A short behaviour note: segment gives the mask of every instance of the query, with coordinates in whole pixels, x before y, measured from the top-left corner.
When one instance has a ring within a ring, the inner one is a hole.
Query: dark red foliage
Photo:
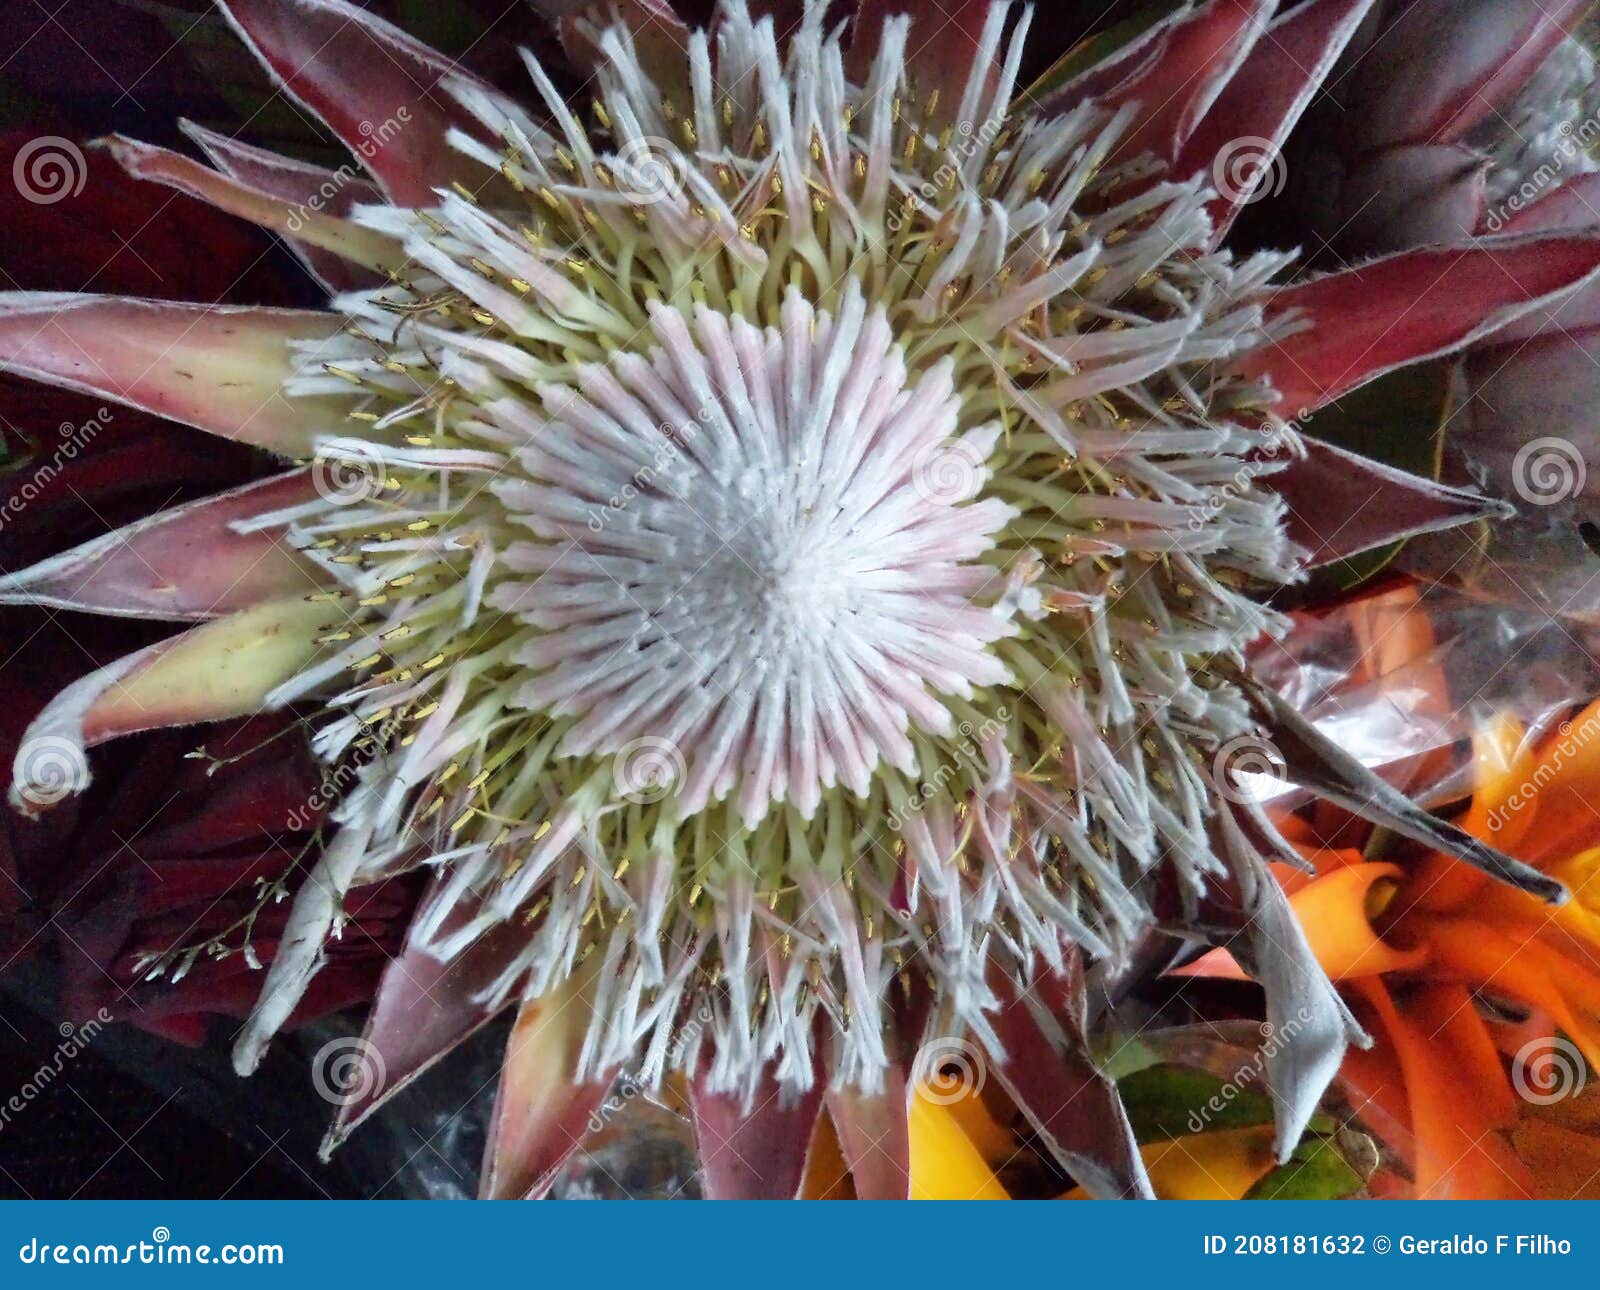
[[[92,753],[92,786],[32,820],[0,806],[0,970],[51,950],[59,957],[66,1013],[85,1018],[101,1010],[188,1042],[201,1039],[208,1014],[242,1016],[262,984],[241,953],[199,960],[180,983],[140,981],[141,956],[206,941],[238,921],[257,902],[257,880],[300,882],[318,821],[308,807],[321,777],[291,717],[136,736]],[[130,180],[104,154],[88,149],[82,191],[49,205],[27,202],[9,178],[17,151],[39,135],[70,132],[57,123],[0,137],[0,281],[6,289],[88,291],[179,299],[287,304],[313,299],[281,247],[255,229],[165,189]],[[269,468],[254,451],[124,408],[17,379],[0,377],[0,572],[15,570],[161,508],[236,486]],[[174,626],[27,608],[0,608],[0,766],[8,770],[25,727],[51,697],[84,673],[171,632]],[[361,892],[351,901],[351,920],[295,1020],[365,1001],[384,962],[397,949],[415,896],[414,884],[401,881]],[[262,962],[269,962],[289,906],[284,901],[261,912],[251,941]],[[223,765],[189,757],[202,743]]]

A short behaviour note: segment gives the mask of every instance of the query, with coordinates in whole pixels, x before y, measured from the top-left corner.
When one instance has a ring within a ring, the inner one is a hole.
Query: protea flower
[[[119,138],[107,144],[128,168],[282,232],[335,293],[326,312],[182,306],[119,298],[16,294],[0,299],[0,362],[9,370],[132,404],[274,452],[286,465],[271,479],[164,513],[3,579],[5,600],[196,624],[73,683],[35,721],[15,758],[12,804],[39,812],[88,780],[85,750],[121,734],[300,706],[338,802],[334,832],[299,891],[235,1055],[247,1073],[313,981],[358,889],[415,870],[433,882],[373,1007],[368,1033],[396,1088],[505,1007],[520,1007],[501,1086],[484,1190],[514,1196],[544,1189],[623,1068],[640,1087],[684,1076],[712,1194],[792,1194],[825,1102],[861,1194],[904,1194],[907,1082],[957,1053],[985,1058],[1071,1173],[1097,1194],[1149,1194],[1115,1091],[1087,1055],[1086,973],[1107,984],[1138,962],[1156,928],[1198,941],[1228,936],[1296,1037],[1272,1062],[1280,1153],[1290,1150],[1356,1027],[1311,956],[1263,856],[1292,853],[1231,770],[1269,752],[1311,787],[1548,900],[1560,885],[1409,805],[1249,678],[1244,650],[1284,622],[1265,600],[1318,563],[1505,508],[1355,457],[1300,433],[1302,419],[1378,374],[1456,349],[1562,298],[1600,269],[1600,239],[1543,235],[1403,254],[1326,277],[1293,279],[1291,254],[1233,255],[1220,244],[1243,201],[1236,145],[1281,142],[1368,5],[1316,0],[1275,18],[1272,0],[1186,6],[1098,63],[1026,94],[1016,84],[1032,11],[1012,4],[863,2],[837,26],[812,2],[778,22],[738,0],[692,31],[659,0],[559,7],[567,52],[591,74],[592,102],[568,104],[536,57],[517,100],[338,0],[223,0],[220,7],[288,93],[342,138],[372,177],[332,174],[196,130],[215,167]],[[344,1107],[333,1142],[372,1108],[363,1097]]]

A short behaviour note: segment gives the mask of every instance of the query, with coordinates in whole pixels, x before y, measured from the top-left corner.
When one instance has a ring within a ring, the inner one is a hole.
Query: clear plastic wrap
[[[1323,731],[1364,763],[1426,801],[1456,796],[1465,786],[1469,737],[1492,718],[1513,715],[1534,739],[1573,707],[1600,694],[1600,627],[1557,614],[1526,596],[1515,602],[1486,595],[1481,589],[1395,580],[1328,609],[1299,615],[1285,639],[1262,646],[1251,659],[1257,675],[1283,693]]]

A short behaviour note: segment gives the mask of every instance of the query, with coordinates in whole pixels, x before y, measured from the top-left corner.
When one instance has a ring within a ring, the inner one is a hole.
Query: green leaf
[[[1318,412],[1300,426],[1306,435],[1429,479],[1439,479],[1447,423],[1452,410],[1451,390],[1454,361],[1443,359],[1404,368],[1373,381]],[[1396,557],[1404,544],[1400,541],[1318,570],[1304,589],[1313,598],[1348,591],[1374,578]]]
[[[1106,60],[1180,7],[1174,0],[1164,0],[1141,12],[1077,43],[1018,97],[1025,101],[1037,101],[1091,68]]]
[[[1361,1191],[1365,1184],[1363,1178],[1339,1150],[1333,1138],[1307,1135],[1288,1162],[1269,1173],[1246,1195],[1245,1200],[1323,1200],[1348,1198]]]
[[[1118,1085],[1138,1142],[1159,1141],[1203,1131],[1252,1127],[1273,1121],[1273,1104],[1264,1090],[1264,1074],[1260,1071],[1242,1071],[1240,1081],[1229,1084],[1207,1073],[1170,1065],[1152,1067],[1124,1077]],[[1261,1087],[1248,1087],[1253,1082]]]

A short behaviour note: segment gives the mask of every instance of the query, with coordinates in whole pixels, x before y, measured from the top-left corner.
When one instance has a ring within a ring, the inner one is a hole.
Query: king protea
[[[1600,239],[1541,235],[1422,250],[1305,280],[1286,253],[1235,257],[1220,245],[1249,188],[1231,169],[1241,140],[1271,150],[1285,138],[1370,0],[1221,0],[1180,10],[1043,93],[1016,84],[1032,10],[1006,2],[865,0],[831,24],[822,6],[723,4],[709,30],[689,30],[661,0],[547,4],[593,97],[569,104],[534,57],[516,99],[340,0],[221,0],[222,11],[286,91],[346,142],[372,178],[329,172],[194,129],[213,166],[118,137],[107,144],[124,166],[284,234],[334,294],[325,313],[52,294],[0,296],[0,365],[264,448],[284,463],[273,478],[151,518],[0,580],[5,600],[194,624],[69,686],[35,721],[14,763],[12,804],[36,812],[88,781],[85,750],[122,734],[296,706],[340,800],[234,1050],[248,1073],[318,971],[356,888],[421,868],[433,882],[373,1007],[368,1033],[395,1089],[504,1008],[517,1007],[483,1184],[495,1196],[543,1190],[622,1069],[645,1088],[682,1073],[712,1194],[793,1194],[825,1104],[862,1195],[905,1194],[907,1083],[951,1046],[976,1045],[1070,1173],[1103,1195],[1150,1190],[1112,1084],[1087,1057],[1085,977],[1113,982],[1162,930],[1200,940],[1229,936],[1292,1037],[1270,1063],[1286,1153],[1357,1031],[1309,952],[1263,857],[1292,853],[1228,768],[1238,750],[1265,750],[1305,785],[1552,900],[1560,886],[1409,806],[1249,679],[1245,649],[1284,624],[1262,597],[1324,561],[1503,509],[1301,436],[1300,419],[1383,372],[1456,349],[1564,296],[1600,268]],[[334,1142],[377,1102],[346,1105]]]

